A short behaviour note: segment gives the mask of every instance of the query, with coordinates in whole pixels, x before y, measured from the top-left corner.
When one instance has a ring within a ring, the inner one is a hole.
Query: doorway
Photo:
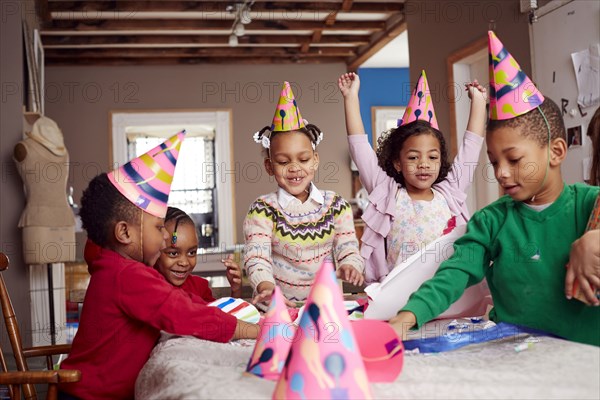
[[[450,55],[447,60],[449,86],[455,90],[449,90],[451,141],[452,154],[457,154],[458,144],[462,142],[467,125],[470,107],[470,101],[463,87],[466,83],[476,79],[489,90],[489,81],[487,37],[483,37],[475,42],[460,49]],[[473,181],[467,192],[467,207],[472,213],[488,205],[500,197],[500,190],[487,154],[487,148],[484,142],[473,176]]]

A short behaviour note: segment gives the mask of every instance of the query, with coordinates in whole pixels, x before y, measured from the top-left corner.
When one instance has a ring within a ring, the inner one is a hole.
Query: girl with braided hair
[[[354,227],[351,207],[342,197],[331,191],[319,190],[313,182],[320,158],[316,149],[323,137],[319,128],[303,120],[288,82],[285,82],[272,124],[254,135],[254,140],[262,146],[265,170],[279,185],[276,191],[259,197],[251,205],[244,222],[245,247],[244,252],[244,266],[255,294],[254,303],[269,303],[275,285],[279,286],[289,306],[305,300],[313,284],[315,276],[325,258],[329,257],[333,259],[338,277],[355,285],[363,285],[364,261],[360,255]]]
[[[199,276],[191,275],[196,264],[198,245],[198,236],[194,222],[190,216],[179,208],[168,207],[164,225],[169,237],[166,248],[162,249],[161,254],[154,268],[163,275],[168,282],[188,292],[199,296],[207,302],[215,301],[207,280]],[[238,265],[229,258],[222,260],[226,268],[226,273],[231,289],[231,297],[241,297],[241,270]]]

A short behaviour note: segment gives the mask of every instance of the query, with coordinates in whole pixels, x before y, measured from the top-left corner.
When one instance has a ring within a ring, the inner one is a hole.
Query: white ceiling
[[[392,68],[409,67],[408,35],[408,31],[406,30],[399,35],[385,46],[378,52],[361,65],[361,68]]]

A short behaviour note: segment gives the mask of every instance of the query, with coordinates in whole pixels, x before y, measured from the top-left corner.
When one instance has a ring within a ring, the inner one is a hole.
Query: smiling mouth
[[[176,278],[181,279],[185,278],[188,273],[187,271],[171,271],[171,274],[175,276]]]
[[[297,183],[301,182],[303,179],[303,177],[295,177],[291,178],[288,178],[288,180],[292,182]]]

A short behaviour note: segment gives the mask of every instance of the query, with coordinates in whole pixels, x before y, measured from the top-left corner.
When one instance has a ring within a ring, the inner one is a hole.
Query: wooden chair
[[[58,392],[58,383],[67,382],[78,382],[81,378],[81,372],[76,370],[53,370],[52,355],[66,354],[70,351],[71,345],[40,346],[33,348],[23,348],[19,328],[14,311],[4,279],[1,273],[8,268],[9,260],[5,254],[0,252],[0,301],[7,331],[17,365],[17,371],[8,371],[3,352],[0,347],[0,362],[2,370],[0,374],[0,385],[8,385],[11,399],[21,399],[21,387],[25,399],[38,399],[34,384],[48,384],[47,399],[56,399]],[[48,371],[29,371],[26,359],[33,357],[46,357]]]

